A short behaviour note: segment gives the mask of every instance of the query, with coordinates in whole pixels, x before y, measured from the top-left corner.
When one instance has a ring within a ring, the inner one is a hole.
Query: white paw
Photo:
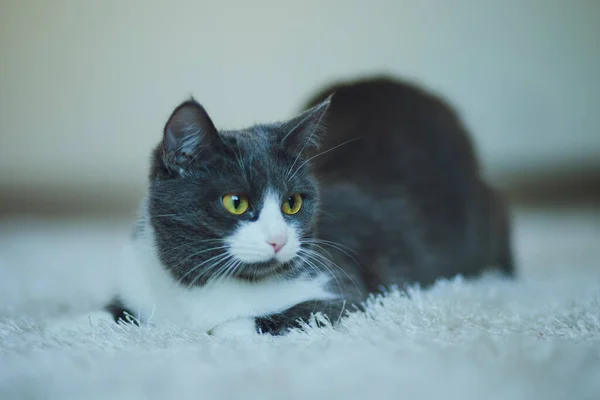
[[[214,336],[223,338],[228,337],[248,336],[257,335],[256,326],[254,318],[240,318],[231,320],[221,324],[212,329],[209,333]]]

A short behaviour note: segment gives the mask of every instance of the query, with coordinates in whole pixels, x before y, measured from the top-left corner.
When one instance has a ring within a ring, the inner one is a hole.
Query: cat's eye
[[[222,203],[226,210],[231,213],[235,215],[242,215],[247,211],[249,207],[249,203],[248,198],[246,195],[239,193],[231,193],[222,197]]]
[[[284,201],[282,205],[282,209],[283,213],[290,215],[291,215],[295,214],[299,212],[302,206],[302,196],[298,193],[296,193]]]

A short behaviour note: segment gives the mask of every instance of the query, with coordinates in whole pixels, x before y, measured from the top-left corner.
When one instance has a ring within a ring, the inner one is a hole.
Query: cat
[[[194,98],[182,103],[172,113],[163,130],[163,139],[152,153],[148,191],[132,241],[126,283],[106,309],[116,321],[162,321],[189,326],[217,336],[263,333],[282,335],[317,313],[335,324],[348,309],[359,308],[368,294],[393,286],[430,285],[438,279],[458,275],[475,276],[488,267],[496,267],[507,275],[514,275],[508,209],[499,193],[483,182],[475,153],[466,130],[448,102],[414,85],[387,76],[333,84],[311,99],[301,114],[285,122],[257,125],[237,131],[218,131],[205,109]]]

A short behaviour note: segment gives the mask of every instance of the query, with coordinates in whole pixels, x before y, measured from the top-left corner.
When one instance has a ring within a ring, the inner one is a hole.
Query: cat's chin
[[[281,262],[275,259],[263,262],[249,263],[243,265],[236,276],[240,279],[251,281],[258,281],[268,279],[275,276],[285,274],[291,270],[292,266],[287,262]]]

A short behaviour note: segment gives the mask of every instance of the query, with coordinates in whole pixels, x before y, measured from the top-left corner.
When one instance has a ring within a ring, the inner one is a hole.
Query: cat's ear
[[[178,167],[183,168],[192,160],[197,158],[199,154],[204,148],[208,148],[215,145],[219,142],[219,135],[212,121],[203,107],[196,101],[193,98],[182,103],[174,110],[164,128],[162,147],[162,154],[165,164]]]
[[[316,148],[320,145],[320,136],[324,129],[325,118],[330,105],[333,95],[331,95],[322,102],[283,124],[280,129],[279,140],[284,147],[296,152],[301,152],[305,149]]]

